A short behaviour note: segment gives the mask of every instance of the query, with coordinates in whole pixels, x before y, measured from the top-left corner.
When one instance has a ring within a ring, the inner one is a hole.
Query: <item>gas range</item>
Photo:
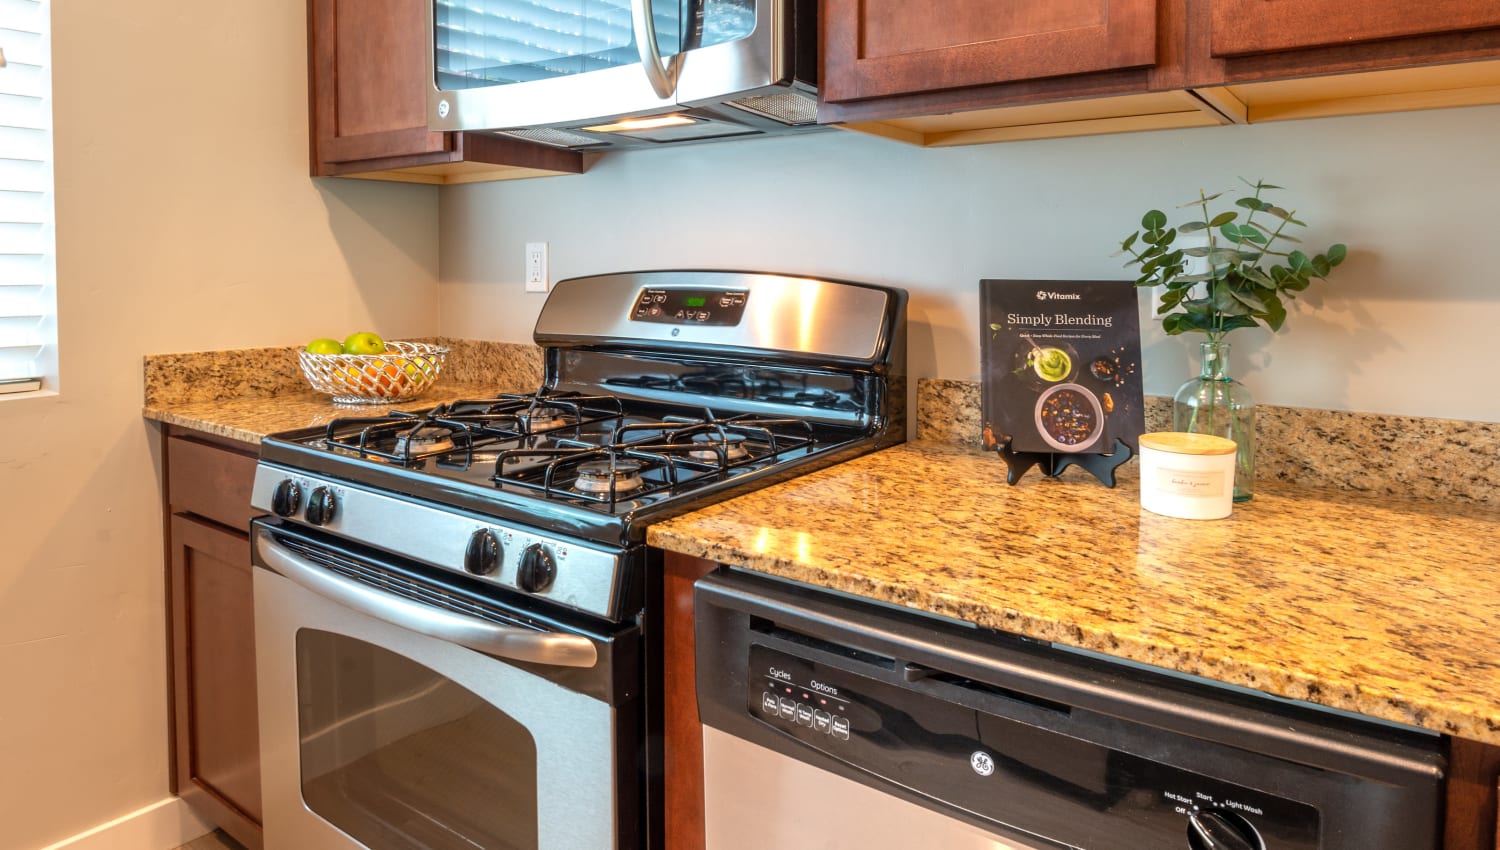
[[[263,441],[253,503],[284,521],[463,576],[467,579],[614,621],[636,616],[640,609],[640,557],[648,524],[903,440],[904,292],[830,280],[735,272],[671,270],[577,278],[557,283],[538,320],[535,339],[546,351],[544,382],[533,392],[447,402],[422,412],[354,413],[322,427],[273,435]]]

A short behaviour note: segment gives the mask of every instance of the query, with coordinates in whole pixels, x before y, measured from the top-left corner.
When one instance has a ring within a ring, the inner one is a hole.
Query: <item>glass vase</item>
[[[1173,427],[1174,431],[1217,435],[1230,439],[1237,445],[1233,497],[1235,503],[1250,500],[1253,496],[1255,403],[1247,387],[1228,375],[1229,343],[1209,341],[1200,344],[1201,367],[1199,376],[1183,384],[1175,394],[1173,404]]]

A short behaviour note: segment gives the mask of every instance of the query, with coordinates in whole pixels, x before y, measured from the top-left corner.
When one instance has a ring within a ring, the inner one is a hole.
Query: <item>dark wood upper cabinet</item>
[[[999,4],[977,0],[949,0],[940,7],[892,0],[824,0],[820,121],[924,146],[936,146],[1500,103],[1500,3],[1440,0],[1415,5],[1393,0],[1352,5],[1326,0],[1075,0]]]
[[[1425,0],[1419,4],[1404,0],[1370,0],[1353,4],[1339,0],[1211,0],[1211,54],[1215,56],[1236,56],[1345,45],[1416,36],[1428,36],[1500,27],[1500,4],[1467,0]]]
[[[1157,0],[1033,0],[1010,3],[963,0],[935,6],[903,0],[824,0],[824,51],[820,87],[824,102],[839,102],[1149,66],[1157,62]]]
[[[309,0],[309,86],[312,175],[320,176],[344,175],[436,184],[579,173],[586,168],[583,154],[488,134],[432,132],[426,127],[426,90],[429,73],[425,0]]]

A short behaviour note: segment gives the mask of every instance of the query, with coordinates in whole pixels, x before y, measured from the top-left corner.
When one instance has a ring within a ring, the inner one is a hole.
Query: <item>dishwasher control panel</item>
[[[756,721],[852,767],[1007,828],[1097,850],[1244,848],[1251,850],[1320,850],[1321,817],[1316,807],[1253,789],[1254,776],[1216,778],[1077,736],[1072,708],[922,667],[873,661],[872,674],[884,673],[894,681],[863,675],[753,642],[745,674],[746,709]],[[1149,740],[1151,730],[1129,730]]]

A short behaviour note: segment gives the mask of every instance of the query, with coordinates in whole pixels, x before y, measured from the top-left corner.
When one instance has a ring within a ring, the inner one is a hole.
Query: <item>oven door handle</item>
[[[550,632],[539,632],[491,623],[407,600],[341,577],[289,551],[277,543],[268,531],[259,528],[256,533],[256,549],[266,565],[303,588],[353,610],[405,629],[504,659],[556,666],[587,668],[598,664],[598,652],[593,642],[585,636]]]

